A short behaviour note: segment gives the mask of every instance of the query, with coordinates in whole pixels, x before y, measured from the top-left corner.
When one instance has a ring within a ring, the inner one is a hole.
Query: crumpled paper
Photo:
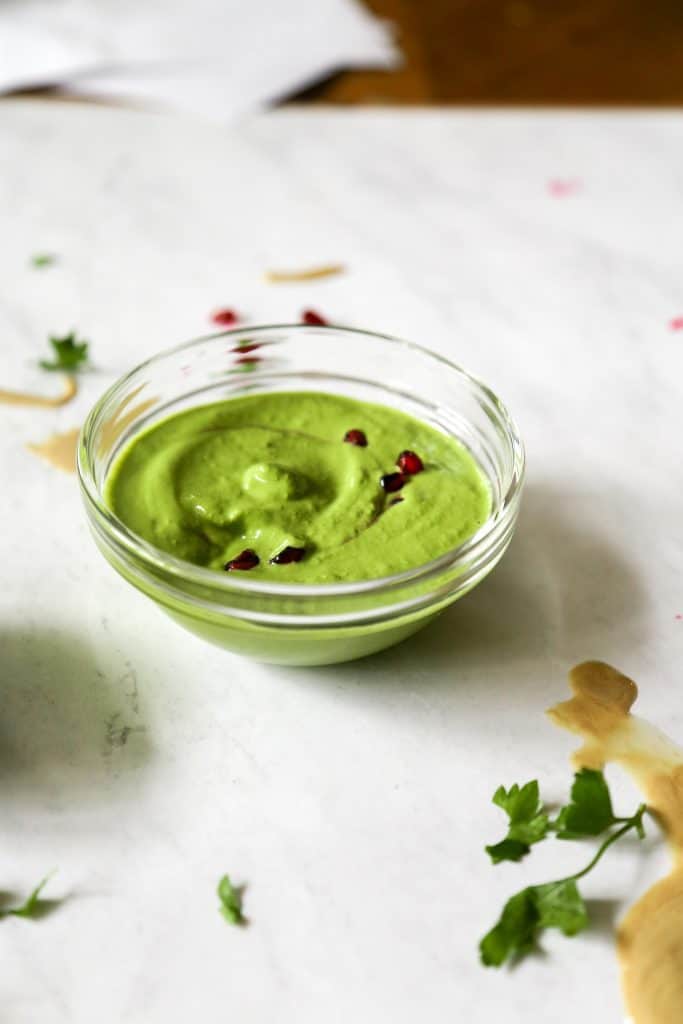
[[[401,60],[389,26],[372,15],[356,0],[211,0],[6,0],[0,6],[0,90],[5,92],[57,85],[72,94],[174,110],[225,121],[294,92],[335,71],[347,67],[393,67]]]

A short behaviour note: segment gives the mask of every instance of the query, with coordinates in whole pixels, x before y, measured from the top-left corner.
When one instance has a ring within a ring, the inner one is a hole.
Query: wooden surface
[[[344,72],[299,96],[299,100],[348,103],[556,104],[605,105],[678,105],[683,103],[683,3],[679,0],[365,0],[374,13],[393,22],[406,59],[404,68],[395,72]]]

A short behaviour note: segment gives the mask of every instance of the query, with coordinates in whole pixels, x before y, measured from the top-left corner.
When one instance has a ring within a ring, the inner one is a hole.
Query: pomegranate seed
[[[238,345],[231,349],[231,352],[238,352],[242,354],[245,354],[250,352],[256,350],[261,347],[261,343],[255,342],[243,342],[238,344]]]
[[[361,447],[366,447],[368,443],[366,435],[363,431],[356,429],[350,429],[344,436],[344,442],[352,444]]]
[[[303,311],[301,319],[304,324],[316,326],[325,326],[329,323],[327,320],[315,311],[311,309],[307,309]]]
[[[244,571],[251,570],[259,564],[260,560],[256,552],[251,549],[245,549],[236,557],[225,563],[224,568],[227,571]]]
[[[404,473],[408,475],[414,475],[423,471],[424,467],[422,460],[415,452],[408,450],[404,450],[399,456],[396,463],[399,469]]]
[[[380,483],[381,487],[388,493],[393,493],[401,489],[404,485],[406,481],[404,475],[400,472],[395,472],[381,476]]]
[[[270,563],[279,565],[300,562],[304,556],[305,552],[305,548],[287,546],[270,559]]]
[[[239,315],[232,309],[228,308],[224,308],[215,311],[211,317],[213,323],[220,326],[232,326],[239,322]]]

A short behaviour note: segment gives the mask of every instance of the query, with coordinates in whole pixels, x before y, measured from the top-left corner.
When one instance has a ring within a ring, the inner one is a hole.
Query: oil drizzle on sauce
[[[633,776],[645,795],[648,807],[656,816],[669,840],[673,861],[671,873],[656,884],[631,908],[618,928],[617,939],[625,1001],[633,1024],[680,1024],[683,1019],[683,751],[654,726],[630,713],[639,692],[633,681],[605,663],[590,661],[574,667],[569,676],[574,697],[550,709],[548,714],[557,725],[581,736],[585,744],[573,755],[577,767],[602,768],[605,763],[614,762],[622,766]]]
[[[80,428],[75,428],[64,433],[53,435],[41,443],[31,443],[27,445],[28,449],[60,470],[71,473],[76,473],[76,455],[78,439],[80,432]]]
[[[65,386],[62,395],[52,397],[26,392],[20,392],[0,389],[0,403],[4,404],[52,408],[62,406],[68,403],[76,396],[78,389],[76,378],[70,375],[64,375]]]

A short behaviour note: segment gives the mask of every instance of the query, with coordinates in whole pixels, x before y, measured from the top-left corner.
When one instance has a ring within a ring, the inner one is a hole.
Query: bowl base
[[[163,606],[163,611],[184,628],[214,645],[263,663],[300,667],[330,665],[360,659],[400,643],[435,619],[441,611],[412,618],[399,624],[384,624],[363,629],[357,627],[325,629],[274,629],[239,623],[234,619],[234,625],[226,623],[215,624]]]

